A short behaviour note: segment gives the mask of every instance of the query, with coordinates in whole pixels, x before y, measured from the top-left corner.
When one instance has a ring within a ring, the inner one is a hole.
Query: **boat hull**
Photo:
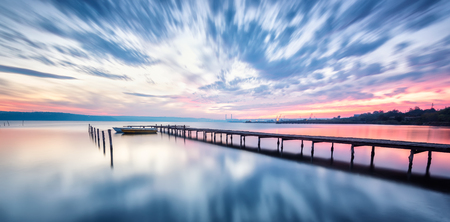
[[[155,134],[157,133],[157,129],[153,128],[122,128],[121,131],[125,134]]]
[[[114,130],[118,133],[123,133],[122,130],[124,128],[118,127],[113,127]]]

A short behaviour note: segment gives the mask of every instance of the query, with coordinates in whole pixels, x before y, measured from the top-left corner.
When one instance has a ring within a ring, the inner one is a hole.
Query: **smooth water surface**
[[[0,126],[0,221],[221,221],[448,221],[450,217],[450,195],[405,184],[271,157],[212,144],[159,133],[155,135],[129,135],[113,134],[113,156],[110,150],[108,138],[104,150],[102,141],[99,146],[88,134],[88,122],[24,122],[12,122],[10,126]],[[176,123],[199,127],[233,129],[281,133],[391,139],[443,143],[449,143],[450,129],[422,126],[332,125],[286,125],[230,123]],[[377,148],[375,159],[375,166],[407,171],[409,151]],[[433,153],[433,159],[430,174],[450,179],[449,154]],[[366,165],[370,159],[370,147],[357,147],[355,161]],[[413,173],[425,174],[426,154],[420,153],[414,160]],[[348,145],[335,145],[335,158],[344,161],[351,159]],[[103,131],[113,126],[148,124],[152,123],[90,122]],[[316,144],[316,156],[325,158],[329,156],[330,144]],[[299,141],[286,141],[284,150],[294,153],[299,152]],[[272,139],[263,139],[261,144],[264,149],[276,149],[276,141]],[[246,143],[250,146],[256,142],[256,138],[248,137]],[[304,148],[307,155],[308,143]]]

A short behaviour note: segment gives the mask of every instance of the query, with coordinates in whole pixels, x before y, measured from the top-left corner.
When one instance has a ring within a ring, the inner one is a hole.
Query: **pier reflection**
[[[430,176],[429,169],[431,162],[427,166],[426,174],[412,173],[410,168],[406,171],[379,167],[375,167],[372,156],[370,165],[345,161],[339,160],[334,160],[333,156],[333,152],[331,152],[330,158],[308,156],[304,156],[303,153],[292,153],[286,152],[282,153],[275,150],[259,149],[256,147],[248,147],[242,148],[238,146],[232,146],[220,144],[214,144],[226,148],[227,148],[240,150],[268,156],[275,158],[283,159],[301,163],[324,167],[329,169],[333,169],[377,178],[386,179],[418,186],[429,189],[450,193],[450,179],[448,178],[436,176]]]
[[[351,145],[350,150],[351,156],[350,161],[334,160],[334,143],[331,143],[330,158],[314,156],[314,146],[315,142],[311,142],[310,156],[303,156],[303,150],[304,144],[302,139],[300,153],[284,152],[284,143],[283,139],[277,139],[276,150],[265,149],[261,149],[260,142],[260,138],[258,138],[258,146],[246,145],[245,136],[233,135],[239,137],[239,144],[233,144],[233,136],[230,137],[232,143],[228,144],[228,136],[226,136],[226,143],[224,144],[222,138],[219,143],[216,140],[217,134],[213,133],[203,132],[201,138],[191,136],[191,132],[187,132],[187,137],[182,133],[171,130],[168,136],[180,137],[184,138],[184,143],[186,143],[186,138],[212,144],[218,146],[256,153],[276,158],[289,160],[333,169],[368,176],[396,181],[414,185],[429,189],[445,192],[450,192],[450,178],[430,175],[431,157],[431,151],[427,151],[428,155],[428,159],[425,174],[413,173],[412,170],[413,157],[415,153],[419,153],[423,152],[412,150],[409,158],[409,163],[406,171],[381,167],[375,167],[374,161],[375,153],[375,146],[371,146],[370,159],[370,164],[355,163],[355,146]]]

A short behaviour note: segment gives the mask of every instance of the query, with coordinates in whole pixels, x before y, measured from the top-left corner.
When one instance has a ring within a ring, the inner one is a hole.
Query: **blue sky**
[[[406,109],[416,106],[428,109],[432,102],[438,109],[448,106],[450,99],[450,1],[369,1],[124,1],[96,1],[44,0],[40,1],[0,0],[0,109],[23,111],[58,111],[88,114],[168,116],[223,118],[226,113],[243,118],[268,118],[281,114],[291,118],[315,116],[320,117],[346,116],[375,110]]]

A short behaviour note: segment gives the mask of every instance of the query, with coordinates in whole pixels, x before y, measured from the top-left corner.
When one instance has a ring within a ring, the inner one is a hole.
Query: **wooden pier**
[[[220,144],[229,146],[233,146],[233,135],[239,136],[239,148],[245,148],[245,138],[249,136],[256,137],[258,138],[258,151],[261,151],[261,139],[268,138],[273,138],[277,139],[277,152],[283,155],[283,142],[289,140],[297,140],[301,141],[300,147],[303,152],[304,141],[311,141],[311,162],[314,157],[314,144],[319,143],[331,143],[331,156],[333,156],[334,146],[335,143],[342,144],[346,144],[350,145],[351,155],[351,168],[353,164],[355,148],[363,146],[368,146],[372,148],[371,153],[371,167],[373,167],[373,162],[375,154],[375,147],[391,148],[398,149],[405,149],[410,150],[408,172],[408,177],[410,176],[413,163],[414,154],[424,152],[428,152],[428,157],[426,173],[429,174],[432,156],[432,152],[439,152],[450,153],[450,144],[442,144],[418,142],[399,141],[380,139],[370,139],[346,137],[314,136],[302,135],[269,133],[233,130],[202,128],[194,128],[176,125],[173,126],[169,125],[151,125],[161,132],[186,138],[198,140],[200,132],[203,141],[208,141],[208,133],[211,142],[216,143],[218,135],[220,138]],[[225,137],[225,143],[223,143],[223,137]]]

